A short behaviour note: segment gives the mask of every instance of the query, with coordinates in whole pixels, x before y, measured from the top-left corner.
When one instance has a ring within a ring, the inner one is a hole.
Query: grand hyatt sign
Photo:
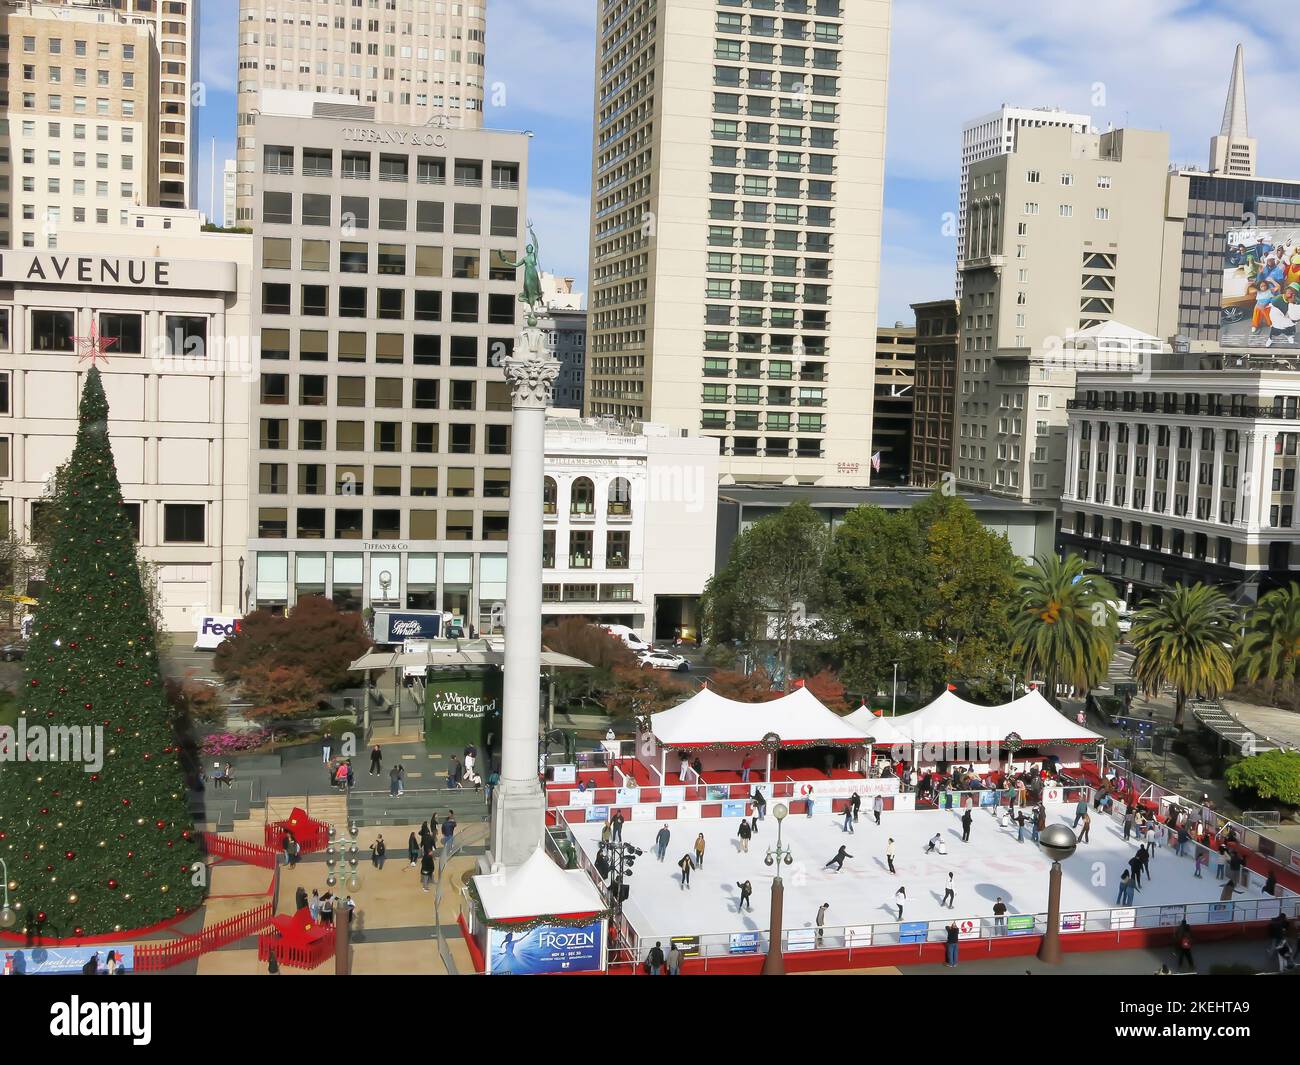
[[[110,256],[48,254],[0,251],[0,281],[18,284],[80,285],[148,289],[164,288],[186,290],[233,291],[237,284],[235,263]]]
[[[408,129],[391,129],[362,126],[360,127],[343,127],[342,132],[343,140],[347,142],[414,147],[424,147],[445,148],[447,143],[445,135],[422,128]]]

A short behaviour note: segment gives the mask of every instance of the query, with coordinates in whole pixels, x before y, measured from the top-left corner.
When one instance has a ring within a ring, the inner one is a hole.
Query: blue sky
[[[1127,125],[1170,132],[1172,161],[1204,166],[1210,136],[1218,130],[1236,42],[1245,43],[1251,133],[1259,139],[1259,173],[1271,176],[1300,176],[1300,143],[1291,111],[1300,32],[1288,18],[1266,20],[1267,35],[1258,33],[1249,7],[1197,0],[1107,0],[1045,4],[1038,0],[894,0],[880,306],[881,322],[911,321],[910,303],[952,295],[954,240],[944,232],[944,214],[956,210],[960,124],[1005,102],[1026,106],[1052,105],[1089,114],[1100,129]],[[539,231],[544,268],[578,278],[585,288],[596,0],[489,0],[488,83],[504,91],[504,105],[487,108],[488,126],[533,131],[529,214]],[[237,5],[223,0],[203,2],[200,75],[207,87],[207,104],[199,113],[200,207],[207,210],[211,138],[216,138],[217,173],[233,153]]]

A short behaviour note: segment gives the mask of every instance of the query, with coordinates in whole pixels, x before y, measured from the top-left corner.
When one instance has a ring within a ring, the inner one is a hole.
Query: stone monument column
[[[545,412],[562,365],[546,349],[544,336],[532,315],[518,338],[514,355],[503,364],[512,394],[511,484],[509,514],[500,784],[493,797],[490,857],[494,868],[512,870],[529,858],[543,839],[545,800],[539,777],[544,446]]]

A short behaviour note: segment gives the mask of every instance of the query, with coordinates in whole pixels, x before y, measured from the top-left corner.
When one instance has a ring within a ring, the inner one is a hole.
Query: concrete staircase
[[[489,812],[484,793],[468,789],[407,789],[401,797],[391,797],[387,791],[363,791],[356,788],[347,799],[347,816],[364,826],[419,825],[435,812],[441,822],[449,809],[454,811],[456,819],[461,825],[487,820]]]
[[[234,822],[249,818],[252,811],[264,809],[267,801],[266,779],[278,776],[281,770],[281,759],[279,755],[248,755],[233,761],[235,766],[235,779],[231,787],[219,786],[209,780],[203,792],[191,791],[188,797],[189,806],[197,828],[202,831],[227,832],[233,830]]]

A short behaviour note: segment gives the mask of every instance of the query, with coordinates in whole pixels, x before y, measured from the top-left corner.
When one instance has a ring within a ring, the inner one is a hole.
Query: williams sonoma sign
[[[235,264],[222,262],[178,261],[152,258],[82,255],[41,254],[6,251],[0,253],[0,281],[14,283],[154,289],[188,289],[230,291],[235,288]]]

